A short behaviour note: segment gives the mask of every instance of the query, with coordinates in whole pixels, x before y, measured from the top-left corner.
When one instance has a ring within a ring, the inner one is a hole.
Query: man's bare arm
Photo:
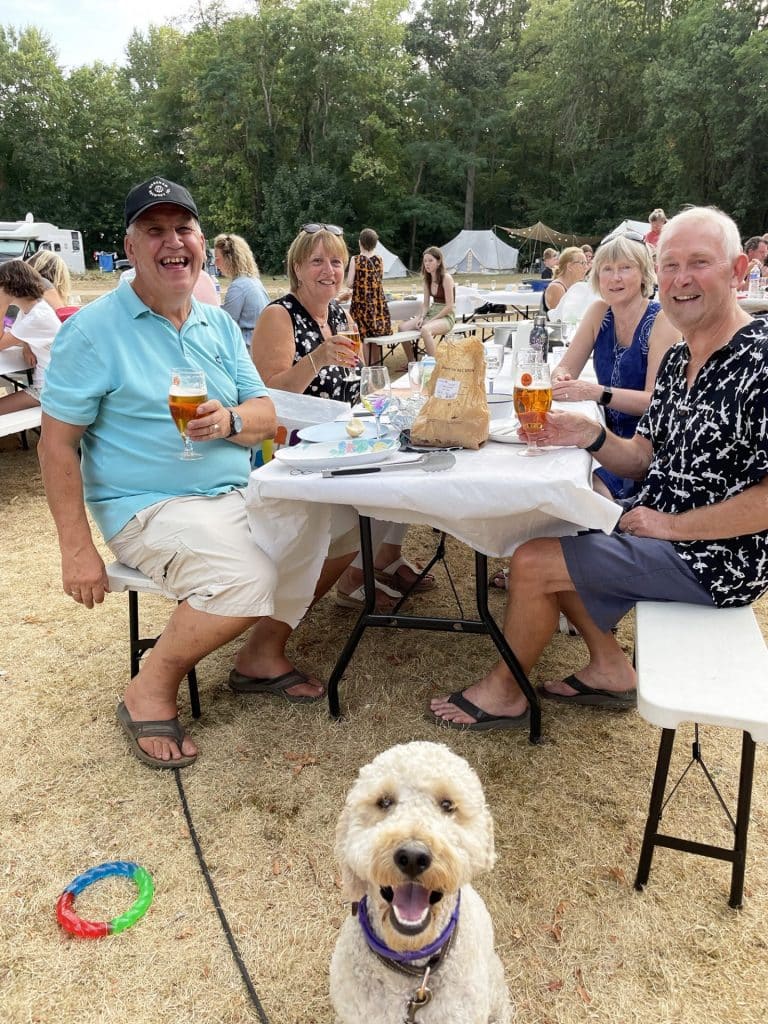
[[[632,509],[621,518],[619,525],[622,530],[638,535],[673,541],[710,540],[727,539],[762,532],[768,530],[768,476],[757,484],[747,489],[740,494],[720,502],[676,514],[663,513],[641,506]]]
[[[598,443],[599,447],[594,452],[595,458],[606,468],[619,476],[634,480],[644,479],[652,458],[652,445],[648,440],[638,435],[631,438],[620,438],[589,417],[577,413],[553,412],[548,414],[542,429],[537,435],[537,443],[541,445],[566,445],[586,449]],[[600,441],[604,432],[606,437]]]
[[[47,500],[57,528],[62,562],[62,582],[64,591],[76,601],[90,608],[96,603],[101,603],[109,587],[104,563],[94,543],[86,513],[78,452],[78,448],[85,428],[65,423],[43,413],[41,439],[38,445],[38,453]]]

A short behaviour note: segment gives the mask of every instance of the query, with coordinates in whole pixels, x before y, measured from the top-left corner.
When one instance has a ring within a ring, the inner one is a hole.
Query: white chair
[[[663,729],[635,885],[640,890],[648,881],[654,849],[658,846],[732,862],[730,906],[737,909],[742,903],[746,853],[756,742],[768,743],[768,650],[751,607],[720,609],[697,605],[660,602],[640,602],[636,607],[636,636],[635,657],[637,672],[638,710],[642,717]],[[726,813],[735,838],[732,849],[700,843],[661,833],[659,827],[663,811],[677,789],[678,782],[665,801],[665,790],[676,730],[682,722],[696,722],[692,758],[682,777],[694,764],[700,766]],[[742,752],[736,818],[732,817],[700,754],[699,724],[708,724],[742,730]]]
[[[164,596],[160,588],[148,577],[138,570],[129,567],[120,562],[113,562],[107,567],[110,589],[113,593],[128,592],[129,604],[129,627],[130,673],[132,679],[139,671],[141,657],[156,644],[156,638],[140,637],[138,599],[140,593]],[[194,718],[199,718],[201,714],[196,670],[194,666],[187,675],[191,709]]]

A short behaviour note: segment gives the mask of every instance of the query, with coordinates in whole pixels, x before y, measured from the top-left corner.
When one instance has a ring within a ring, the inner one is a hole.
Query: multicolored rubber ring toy
[[[127,929],[144,915],[152,902],[154,891],[152,876],[135,862],[113,861],[98,865],[78,876],[69,884],[59,897],[56,907],[56,913],[59,924],[70,933],[79,937],[93,939],[119,933]],[[94,883],[110,876],[124,876],[132,879],[138,890],[137,898],[131,907],[124,913],[107,922],[90,921],[79,917],[73,909],[74,897]]]

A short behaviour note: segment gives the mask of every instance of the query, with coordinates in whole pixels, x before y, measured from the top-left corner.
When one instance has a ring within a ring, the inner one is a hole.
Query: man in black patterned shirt
[[[559,702],[619,708],[632,707],[636,700],[634,671],[610,630],[638,600],[667,600],[721,606],[750,604],[768,590],[768,326],[741,311],[735,296],[747,262],[734,221],[713,208],[691,208],[668,222],[658,244],[660,299],[666,314],[684,338],[668,352],[659,370],[651,403],[632,439],[619,438],[585,417],[570,413],[551,413],[539,437],[542,444],[574,445],[595,453],[601,463],[621,476],[644,481],[640,493],[629,502],[614,534],[590,533],[558,540],[542,539],[522,544],[511,560],[504,632],[526,672],[530,672],[554,631],[560,610],[578,627],[590,651],[590,662],[577,674],[539,686],[539,695]],[[526,701],[503,662],[497,665],[482,679],[462,692],[432,701],[433,715],[452,727],[472,729],[512,728],[527,725]]]

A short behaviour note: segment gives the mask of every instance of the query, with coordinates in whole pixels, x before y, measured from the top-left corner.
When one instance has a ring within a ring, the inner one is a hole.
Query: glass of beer
[[[518,351],[513,392],[513,401],[515,412],[526,435],[527,444],[526,449],[517,454],[526,457],[533,457],[545,454],[536,446],[536,435],[541,430],[545,417],[551,406],[552,393],[549,367],[542,359],[538,351],[530,349]]]
[[[351,344],[356,359],[359,365],[362,361],[362,342],[357,326],[349,322],[347,327],[337,330],[336,335],[345,339]],[[347,368],[346,373],[346,382],[356,382],[360,380],[360,376],[357,367],[353,368]]]
[[[178,457],[183,460],[195,460],[203,458],[194,448],[187,434],[188,423],[195,417],[198,406],[207,400],[207,385],[204,371],[186,368],[171,369],[169,393],[169,409],[175,424],[182,437],[184,446],[183,451]]]

